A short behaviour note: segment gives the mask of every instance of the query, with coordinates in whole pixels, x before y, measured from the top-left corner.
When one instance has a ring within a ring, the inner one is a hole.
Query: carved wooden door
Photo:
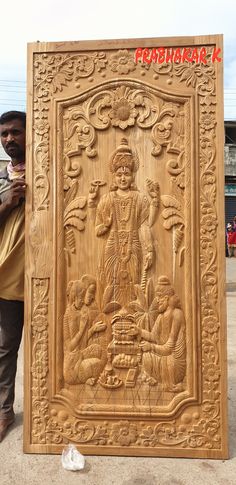
[[[220,36],[213,37],[35,44],[29,46],[28,87],[28,185],[26,230],[25,419],[25,452],[60,453],[67,442],[74,442],[82,453],[222,458],[227,456],[226,405],[223,186],[223,146],[222,63],[213,61],[212,53],[222,45]],[[194,62],[180,57],[185,47],[192,52],[205,52],[205,58]],[[159,47],[165,48],[165,62],[155,62],[155,49]],[[143,54],[140,48],[148,47],[152,60]]]

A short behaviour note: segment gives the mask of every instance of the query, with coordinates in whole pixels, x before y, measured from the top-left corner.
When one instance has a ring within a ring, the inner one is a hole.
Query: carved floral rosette
[[[217,249],[216,172],[215,158],[216,154],[215,137],[216,123],[215,65],[193,64],[143,65],[134,63],[134,50],[120,49],[116,52],[34,54],[34,174],[33,211],[49,210],[51,203],[50,196],[50,181],[52,177],[50,156],[51,150],[51,128],[48,116],[52,103],[53,97],[62,93],[65,98],[67,87],[73,83],[79,93],[93,84],[93,77],[95,73],[101,77],[101,83],[119,76],[118,89],[109,89],[103,99],[102,109],[109,109],[105,116],[99,106],[99,94],[94,94],[93,98],[84,104],[84,112],[75,113],[68,111],[68,133],[70,129],[70,117],[82,121],[80,142],[77,151],[86,150],[87,156],[92,158],[97,151],[95,129],[102,130],[109,124],[116,129],[124,130],[138,123],[142,126],[150,119],[150,126],[154,127],[153,138],[153,156],[158,155],[166,144],[167,126],[162,140],[157,132],[161,111],[151,110],[152,94],[145,95],[138,87],[132,90],[127,81],[140,77],[145,81],[145,77],[150,71],[154,82],[161,78],[166,79],[166,86],[185,84],[186,88],[194,89],[198,100],[199,120],[198,134],[199,139],[200,189],[200,270],[201,292],[201,332],[202,360],[199,364],[202,376],[202,394],[198,408],[193,411],[186,409],[180,419],[173,419],[145,422],[120,418],[109,420],[92,421],[78,418],[60,404],[49,402],[48,383],[48,361],[49,357],[48,338],[48,305],[50,278],[42,279],[33,278],[32,339],[31,393],[32,403],[32,419],[31,442],[41,444],[51,443],[60,445],[71,442],[82,445],[99,445],[117,448],[125,447],[136,448],[168,448],[174,446],[181,449],[221,450],[220,419],[220,345],[216,267],[217,269]],[[176,174],[174,165],[169,164],[169,175],[176,180],[180,217],[183,198],[184,166],[181,166],[181,150],[179,150],[180,171]],[[70,138],[68,134],[68,146],[65,150],[67,158],[65,165],[64,181],[69,184],[64,190],[71,188],[75,173],[79,175],[79,166],[73,168],[70,164]],[[98,126],[93,118],[98,109],[100,123]],[[118,116],[121,108],[128,113],[122,118]],[[184,232],[184,224],[179,224],[178,229]],[[140,110],[143,106],[145,111],[143,118]],[[163,201],[163,208],[169,207]]]

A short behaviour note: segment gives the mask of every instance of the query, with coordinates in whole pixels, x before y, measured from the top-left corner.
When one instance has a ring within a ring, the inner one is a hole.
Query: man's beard
[[[6,153],[12,158],[23,158],[24,153],[23,152],[19,145],[15,144],[9,144],[5,149]]]

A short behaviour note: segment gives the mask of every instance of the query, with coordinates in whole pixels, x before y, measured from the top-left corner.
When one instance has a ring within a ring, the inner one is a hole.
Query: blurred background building
[[[225,121],[225,140],[224,153],[225,175],[225,215],[226,223],[231,222],[233,218],[236,214],[236,121]]]

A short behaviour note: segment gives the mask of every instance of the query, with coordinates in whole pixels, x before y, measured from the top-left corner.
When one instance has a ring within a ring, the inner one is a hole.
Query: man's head
[[[18,111],[8,111],[10,112],[3,113],[0,117],[0,136],[2,145],[5,151],[10,157],[14,166],[25,161],[25,143],[26,121],[26,113]]]
[[[156,287],[155,289],[156,297],[156,301],[159,313],[160,312],[161,313],[165,312],[168,306],[170,297],[174,295],[175,293],[173,288],[171,285],[169,278],[163,275],[158,278],[158,282]]]

